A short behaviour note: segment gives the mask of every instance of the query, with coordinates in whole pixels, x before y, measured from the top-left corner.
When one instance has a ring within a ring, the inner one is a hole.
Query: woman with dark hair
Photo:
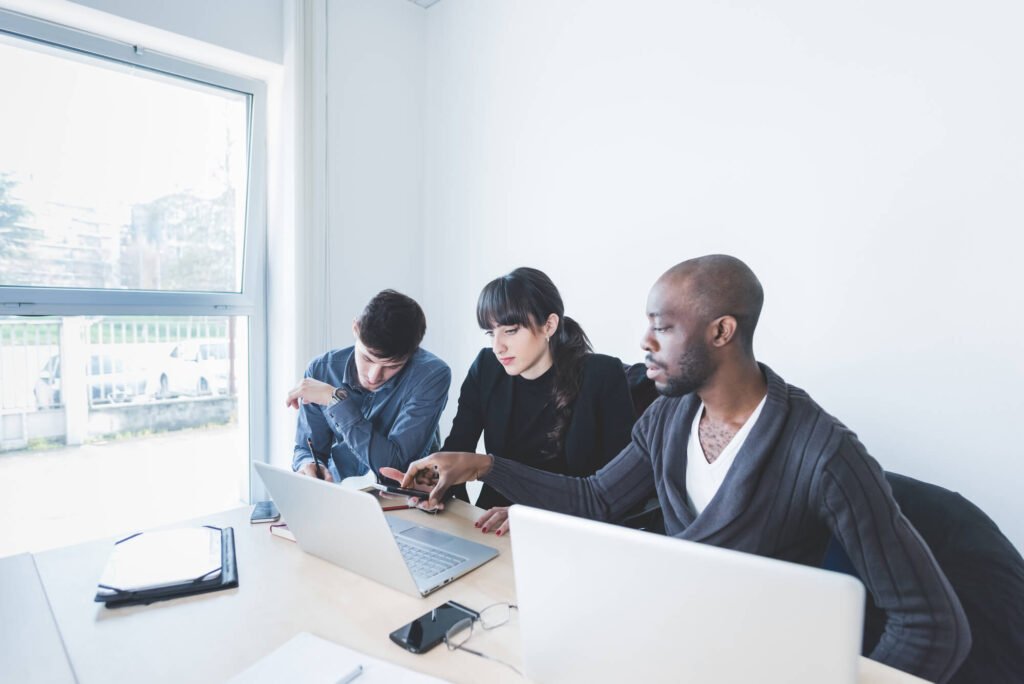
[[[482,432],[487,453],[503,456],[549,472],[578,476],[591,475],[627,446],[635,418],[623,366],[617,358],[593,353],[589,339],[576,321],[564,315],[564,306],[558,290],[548,276],[537,269],[522,267],[485,285],[477,304],[477,321],[492,343],[478,354],[462,386],[453,426],[441,452],[474,452]],[[507,507],[511,502],[484,483],[476,505],[489,510],[475,524],[485,532],[495,531],[500,535],[508,532]],[[463,486],[458,496],[468,500]]]

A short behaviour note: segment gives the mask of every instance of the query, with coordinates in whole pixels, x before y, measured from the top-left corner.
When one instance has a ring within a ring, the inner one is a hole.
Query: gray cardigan
[[[662,507],[668,535],[812,566],[820,567],[831,534],[841,543],[878,606],[887,612],[886,630],[870,658],[937,683],[948,681],[970,650],[970,631],[959,601],[923,540],[899,510],[879,465],[867,452],[854,433],[816,404],[803,390],[789,385],[762,363],[768,387],[767,402],[717,493],[699,517],[686,504],[685,480],[688,434],[701,400],[695,395],[658,399],[635,424],[631,443],[612,461],[589,478],[574,478],[547,473],[498,458],[483,480],[513,501],[594,519],[614,521],[656,491]]]

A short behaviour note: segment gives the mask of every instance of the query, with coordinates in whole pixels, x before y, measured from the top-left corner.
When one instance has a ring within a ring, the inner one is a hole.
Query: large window
[[[260,83],[0,10],[0,280],[0,516],[32,521],[21,539],[6,535],[0,554],[46,547],[204,514],[248,500],[250,458],[264,459],[265,415],[265,365],[253,362],[265,357],[264,230],[264,89]]]
[[[0,285],[178,291],[241,292],[248,150],[249,95],[156,74],[116,62],[82,56],[16,39],[0,40],[0,90],[9,104],[0,113],[0,202],[5,208],[4,248],[0,253]]]

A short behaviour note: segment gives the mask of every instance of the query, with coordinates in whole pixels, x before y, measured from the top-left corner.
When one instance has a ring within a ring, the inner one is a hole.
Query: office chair
[[[951,684],[986,684],[1000,682],[1024,682],[1024,558],[983,511],[961,495],[943,488],[894,473],[886,473],[886,478],[903,513],[927,543],[960,600],[971,628],[972,648],[963,664],[951,680]],[[868,594],[866,605],[863,653],[869,653],[879,640],[884,628],[885,616]],[[839,543],[833,537],[826,552],[823,567],[857,576],[852,564]]]
[[[659,395],[653,382],[646,375],[646,367],[644,363],[636,363],[631,365],[623,363],[635,415],[638,419],[656,399]],[[618,524],[629,528],[664,534],[664,520],[658,497],[654,496],[633,509]]]

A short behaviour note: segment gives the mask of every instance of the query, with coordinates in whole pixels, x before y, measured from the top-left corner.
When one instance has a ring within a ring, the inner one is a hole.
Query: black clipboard
[[[219,531],[221,535],[221,563],[219,568],[201,576],[173,585],[133,591],[114,588],[100,584],[94,600],[105,604],[106,608],[114,608],[135,605],[146,605],[159,601],[234,588],[239,585],[235,549],[233,527],[219,528],[212,526],[202,526],[209,529]],[[120,544],[136,537],[137,533],[115,543]]]

